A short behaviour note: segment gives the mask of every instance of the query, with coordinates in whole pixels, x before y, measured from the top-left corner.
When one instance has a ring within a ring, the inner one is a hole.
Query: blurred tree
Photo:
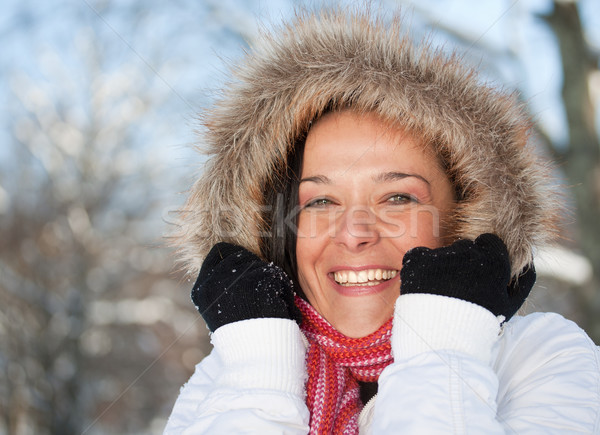
[[[36,78],[24,72],[13,72],[11,82],[9,133],[7,160],[0,175],[0,191],[5,193],[0,222],[0,335],[0,411],[4,420],[0,430],[12,434],[55,434],[160,432],[170,408],[177,393],[193,366],[206,353],[207,339],[187,293],[176,291],[177,282],[170,272],[172,262],[158,246],[163,223],[148,216],[161,217],[162,182],[172,188],[176,182],[165,173],[153,134],[160,131],[162,122],[157,112],[166,95],[155,88],[158,72],[143,70],[138,58],[129,56],[115,66],[110,41],[92,26],[81,26],[73,35],[75,56],[69,57],[50,46],[36,53]],[[110,4],[105,3],[102,13],[109,13]]]
[[[576,290],[581,311],[586,314],[582,325],[597,343],[600,343],[600,145],[600,137],[595,125],[595,110],[591,95],[589,84],[593,75],[599,73],[600,54],[593,52],[585,37],[585,31],[582,26],[578,2],[555,0],[552,13],[546,18],[556,35],[562,59],[562,70],[563,74],[562,95],[568,123],[569,146],[563,150],[558,147],[552,147],[556,158],[570,183],[575,202],[577,222],[576,231],[578,244],[591,263],[594,276]]]

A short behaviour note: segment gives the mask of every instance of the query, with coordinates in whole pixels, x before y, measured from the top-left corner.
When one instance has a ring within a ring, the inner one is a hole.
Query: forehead
[[[316,122],[307,135],[303,159],[303,175],[314,175],[313,173],[351,172],[359,170],[381,171],[402,169],[427,172],[441,169],[436,156],[424,146],[423,142],[403,129],[391,125],[372,113],[362,114],[350,111],[327,113]]]

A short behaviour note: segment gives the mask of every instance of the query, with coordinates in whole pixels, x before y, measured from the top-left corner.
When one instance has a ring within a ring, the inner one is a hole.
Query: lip
[[[356,271],[373,268],[383,268],[370,266],[357,268],[347,267],[348,266],[334,269],[326,275],[335,291],[344,296],[354,297],[372,295],[379,293],[387,289],[391,285],[397,285],[398,290],[398,294],[400,294],[400,289],[398,284],[400,277],[400,273],[397,273],[396,276],[388,280],[372,286],[358,284],[350,286],[343,286],[337,283],[333,277],[333,272],[341,270],[356,270]],[[389,270],[394,268],[388,268]]]

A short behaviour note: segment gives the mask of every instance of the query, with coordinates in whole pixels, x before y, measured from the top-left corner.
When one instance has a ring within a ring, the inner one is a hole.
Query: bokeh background
[[[165,247],[165,236],[171,230],[174,211],[182,204],[185,191],[202,168],[202,159],[193,152],[196,113],[212,102],[226,77],[228,62],[239,58],[261,29],[290,16],[299,4],[310,7],[334,2],[278,0],[3,0],[0,15],[0,256],[0,434],[161,434],[179,389],[210,348],[206,328],[189,299],[190,281],[175,268],[173,252]],[[526,310],[557,311],[582,325],[598,344],[600,340],[600,110],[600,3],[596,0],[462,0],[378,1],[372,4],[389,11],[402,7],[415,39],[427,38],[447,50],[457,50],[495,85],[519,91],[537,122],[532,139],[541,155],[553,162],[558,182],[564,186],[561,201],[567,206],[559,243],[538,252],[539,279]],[[340,1],[348,8],[358,2]]]

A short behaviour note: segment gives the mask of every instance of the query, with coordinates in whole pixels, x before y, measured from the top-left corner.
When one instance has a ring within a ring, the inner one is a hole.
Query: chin
[[[330,322],[335,329],[346,336],[353,338],[363,337],[373,333],[392,317],[394,309],[394,305],[395,299],[388,301],[382,295],[378,295],[367,298],[354,298],[354,301],[342,310],[336,310],[335,314]],[[376,300],[369,301],[370,298],[376,298]]]

